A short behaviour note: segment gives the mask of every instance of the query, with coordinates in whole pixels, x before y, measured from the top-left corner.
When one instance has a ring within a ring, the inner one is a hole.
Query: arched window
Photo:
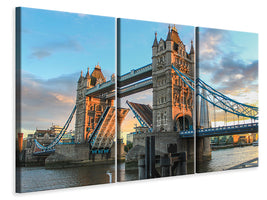
[[[96,111],[101,111],[102,109],[101,105],[97,105],[96,107]]]

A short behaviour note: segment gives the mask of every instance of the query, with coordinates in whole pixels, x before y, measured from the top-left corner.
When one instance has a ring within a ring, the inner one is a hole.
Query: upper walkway
[[[142,91],[147,89],[152,88],[152,78],[148,78],[152,76],[152,64],[149,64],[144,66],[137,69],[131,71],[117,78],[118,96],[121,97],[125,96]],[[105,98],[110,99],[114,99],[115,97],[115,80],[111,80],[95,86],[96,87],[91,88],[86,91],[86,96],[98,96],[105,95]]]

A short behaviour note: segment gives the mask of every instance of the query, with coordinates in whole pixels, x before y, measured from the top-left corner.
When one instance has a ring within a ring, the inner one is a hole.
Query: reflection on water
[[[245,146],[243,147],[238,147],[226,149],[222,149],[214,151],[212,151],[212,160],[208,161],[197,163],[197,171],[198,173],[207,172],[218,171],[225,170],[229,168],[247,161],[252,159],[258,157],[258,146]]]
[[[197,173],[208,172],[219,171],[224,170],[252,159],[258,157],[258,147],[250,146],[246,146],[244,147],[238,147],[213,151],[212,152],[212,160],[203,162],[197,163],[196,167],[196,171]],[[137,180],[138,178],[138,170],[125,170],[125,163],[118,163],[118,181],[128,181]],[[188,169],[188,174],[190,174],[194,173],[194,164],[189,162],[188,166],[187,171]]]
[[[132,170],[125,170],[125,164],[123,161],[122,163],[118,163],[118,177],[117,181],[120,182],[129,181],[138,180],[138,169]],[[187,168],[187,174],[193,174],[194,172],[194,163],[192,162],[190,163],[188,163]],[[157,169],[158,172],[160,172],[160,169]]]
[[[21,175],[18,182],[20,187],[21,192],[28,192],[63,188],[81,186],[109,183],[109,176],[105,173],[108,171],[112,172],[112,180],[114,183],[115,177],[115,166],[112,164],[108,164],[104,165],[90,166],[82,167],[78,167],[59,169],[46,169],[43,167],[25,167],[17,168]],[[212,160],[204,162],[197,163],[197,172],[208,172],[224,170],[231,167],[254,158],[258,157],[258,147],[250,146],[244,147],[238,147],[234,148],[217,150],[212,152]],[[118,163],[118,181],[129,181],[138,179],[138,170],[130,170],[132,171],[125,170],[125,163]],[[193,163],[188,164],[188,174],[194,173],[194,167]]]
[[[43,167],[23,167],[16,169],[19,170],[21,175],[19,181],[21,184],[19,185],[21,192],[28,192],[55,189],[71,187],[91,185],[109,183],[109,176],[105,173],[108,171],[112,173],[112,183],[115,179],[115,168],[113,164],[107,164],[105,165],[90,166],[78,167],[67,168],[61,169],[46,169]]]

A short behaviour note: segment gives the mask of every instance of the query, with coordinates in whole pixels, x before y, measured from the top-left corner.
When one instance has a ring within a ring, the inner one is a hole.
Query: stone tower
[[[90,76],[89,72],[89,68],[84,78],[82,71],[77,86],[76,108],[75,137],[75,143],[85,143],[95,128],[97,124],[99,119],[107,106],[113,106],[114,102],[110,99],[106,99],[103,97],[94,97],[86,96],[86,91],[91,88],[106,81],[106,79],[101,71],[101,67],[97,64],[94,69]]]
[[[190,53],[186,53],[186,48],[180,38],[177,30],[174,25],[171,29],[170,25],[166,40],[160,39],[158,43],[157,37],[157,33],[155,33],[155,37],[152,49],[152,68],[153,90],[153,132],[169,132],[192,129],[193,123],[192,117],[193,107],[193,97],[194,95],[192,91],[181,79],[172,68],[172,65],[178,69],[189,77],[194,80],[194,57],[195,55],[192,40],[191,45]]]

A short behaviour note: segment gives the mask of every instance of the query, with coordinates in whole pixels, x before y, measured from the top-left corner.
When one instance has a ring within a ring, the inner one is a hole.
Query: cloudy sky
[[[76,85],[82,69],[85,74],[88,66],[91,72],[98,61],[105,76],[110,79],[111,74],[115,72],[115,18],[104,17],[72,13],[60,12],[26,8],[22,8],[21,29],[22,46],[21,57],[22,62],[21,69],[21,85],[22,97],[21,101],[22,115],[22,133],[31,133],[37,129],[48,129],[52,123],[63,126],[75,103],[76,95]],[[203,28],[199,28],[199,39],[200,77],[206,82],[221,92],[234,99],[243,103],[258,105],[258,34]],[[120,23],[120,58],[121,67],[118,71],[120,75],[151,63],[152,49],[155,31],[159,41],[161,37],[166,40],[169,23],[161,23],[122,19]],[[121,107],[127,107],[126,100],[152,105],[152,89],[121,99]],[[187,53],[190,49],[190,43],[194,38],[194,27],[190,26],[176,25],[179,35],[186,46]],[[133,131],[134,124],[139,124],[130,111],[123,124],[122,130],[125,134]],[[74,129],[74,119],[69,129]]]
[[[229,97],[239,102],[256,106],[258,106],[258,35],[254,33],[240,32],[236,31],[222,30],[206,28],[199,28],[199,74],[200,78],[217,90]],[[216,116],[216,120],[223,120],[223,111]],[[228,118],[228,120],[238,120],[234,117]]]
[[[64,125],[75,104],[76,96],[76,85],[82,69],[86,73],[88,66],[91,73],[95,65],[99,63],[105,76],[109,80],[111,75],[115,72],[115,18],[104,17],[80,14],[43,10],[26,8],[22,8],[21,15],[21,95],[21,115],[22,130],[25,134],[34,132],[36,128],[41,129],[48,129],[53,123],[62,126]],[[74,129],[74,119],[71,124],[69,129]]]

